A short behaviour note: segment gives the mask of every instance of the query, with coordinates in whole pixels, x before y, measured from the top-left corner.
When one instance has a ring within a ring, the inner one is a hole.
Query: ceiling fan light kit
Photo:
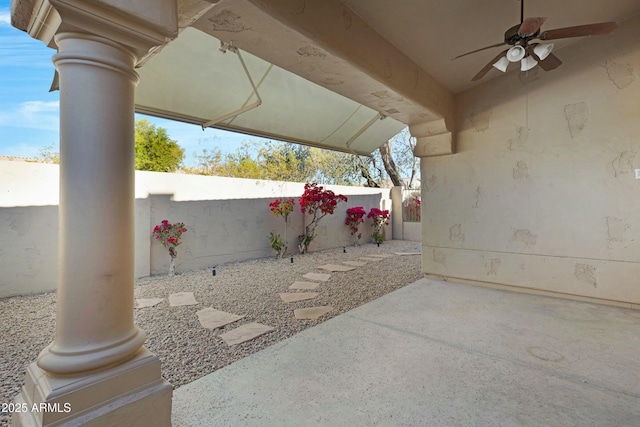
[[[617,27],[616,22],[606,22],[560,28],[545,31],[541,31],[541,27],[547,18],[541,17],[524,18],[524,0],[521,0],[520,24],[509,28],[504,35],[504,42],[484,47],[456,56],[455,59],[496,47],[507,45],[511,45],[512,47],[500,53],[493,59],[473,77],[472,81],[478,80],[485,76],[493,67],[505,73],[509,62],[516,62],[521,61],[520,67],[521,71],[527,71],[539,64],[544,71],[550,71],[561,65],[562,61],[552,53],[554,43],[530,43],[533,39],[546,40],[597,35],[605,35],[613,33]]]
[[[525,56],[521,61],[521,71],[527,71],[535,67],[538,63],[532,56]]]
[[[506,72],[509,62],[505,55],[498,60],[498,61],[493,64],[493,67],[503,72]]]
[[[523,59],[525,55],[525,50],[522,46],[518,45],[516,45],[509,49],[507,52],[506,58],[511,62],[517,62]]]
[[[542,44],[537,44],[534,48],[534,52],[537,57],[541,60],[545,60],[551,53],[553,49],[554,45],[553,43],[540,43]]]

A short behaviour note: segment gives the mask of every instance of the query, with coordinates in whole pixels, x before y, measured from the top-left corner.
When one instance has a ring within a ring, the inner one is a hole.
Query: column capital
[[[139,59],[146,55],[150,49],[163,44],[177,36],[178,22],[176,0],[139,0],[133,1],[113,0],[17,0],[12,17],[14,26],[27,32],[34,38],[41,40],[50,47],[56,47],[54,36],[61,32],[83,32],[103,37],[128,47]]]
[[[416,145],[414,149],[414,156],[419,157],[428,157],[451,154],[455,154],[452,128],[451,124],[443,118],[443,119],[410,125],[409,128],[411,135],[416,138]]]

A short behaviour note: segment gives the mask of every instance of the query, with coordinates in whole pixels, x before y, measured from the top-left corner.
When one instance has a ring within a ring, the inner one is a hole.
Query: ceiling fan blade
[[[577,26],[548,30],[541,33],[538,38],[541,40],[550,40],[564,38],[589,36],[594,35],[605,35],[613,33],[617,27],[616,22],[602,22],[604,23],[599,23]]]
[[[552,53],[549,53],[547,57],[542,61],[534,51],[535,44],[531,45],[527,48],[527,52],[537,61],[539,66],[545,71],[550,71],[560,66],[562,62],[559,58]]]
[[[540,28],[547,18],[545,17],[536,17],[534,18],[528,18],[523,21],[518,31],[518,35],[525,37],[531,36],[537,33]]]
[[[508,43],[502,42],[489,46],[488,46],[472,51],[459,55],[451,59],[453,60],[481,51],[495,47],[506,45]]]
[[[562,64],[562,62],[557,56],[552,53],[550,53],[544,60],[540,61],[539,62],[540,67],[544,70],[546,71],[550,71],[558,67]]]
[[[472,82],[480,79],[490,71],[493,66],[494,63],[498,61],[501,57],[505,55],[508,50],[508,49],[503,51],[494,58],[482,69],[472,78]]]

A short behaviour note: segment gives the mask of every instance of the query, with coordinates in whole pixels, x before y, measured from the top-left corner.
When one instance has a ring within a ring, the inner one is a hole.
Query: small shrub
[[[169,271],[169,276],[175,276],[175,259],[177,256],[177,247],[182,243],[181,240],[182,234],[188,230],[185,227],[184,223],[180,222],[172,224],[167,220],[163,220],[160,224],[155,226],[152,233],[155,239],[160,241],[160,242],[168,251],[171,258],[170,270]]]
[[[306,253],[310,244],[316,236],[315,231],[319,221],[327,215],[332,215],[338,203],[341,201],[347,202],[347,197],[343,195],[336,195],[332,190],[325,190],[323,186],[318,186],[317,183],[306,183],[304,192],[299,199],[300,208],[303,214],[308,214],[312,217],[309,224],[305,226],[303,234],[298,236],[298,247],[301,254]]]
[[[275,217],[282,216],[285,222],[284,227],[284,239],[282,239],[280,235],[272,232],[269,238],[270,247],[276,251],[278,257],[282,258],[288,249],[287,230],[288,217],[293,211],[295,204],[295,199],[277,199],[272,202],[269,205],[271,211]]]
[[[372,219],[373,223],[373,232],[372,237],[375,243],[380,244],[385,240],[384,226],[389,224],[389,220],[390,216],[388,210],[383,210],[373,207],[370,211],[367,216],[367,217]]]
[[[350,229],[350,233],[354,238],[354,246],[357,246],[362,235],[359,229],[360,224],[364,223],[364,218],[367,214],[363,207],[360,206],[356,207],[348,208],[346,212],[347,216],[345,222],[345,223]]]

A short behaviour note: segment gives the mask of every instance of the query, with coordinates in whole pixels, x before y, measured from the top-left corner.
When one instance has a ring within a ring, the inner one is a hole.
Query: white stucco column
[[[134,90],[139,78],[133,68],[137,58],[131,49],[104,37],[80,32],[61,32],[54,37],[59,52],[52,58],[59,74],[60,92],[60,149],[59,270],[57,294],[56,334],[53,342],[41,352],[36,362],[29,366],[22,392],[15,400],[29,410],[14,414],[14,425],[119,425],[170,426],[172,388],[161,376],[159,359],[143,347],[146,334],[134,325],[133,313],[134,267],[134,185]],[[56,411],[37,410],[43,403]]]
[[[45,371],[58,374],[76,373],[104,367],[132,357],[142,346],[146,335],[133,324],[134,241],[134,90],[138,77],[133,68],[135,60],[134,55],[122,46],[101,37],[78,33],[63,33],[56,36],[59,52],[52,58],[60,76],[60,103],[61,139],[59,235],[59,270],[57,304],[56,334],[54,342],[41,353],[37,363]]]
[[[60,184],[58,276],[56,333],[53,341],[27,369],[24,384],[15,402],[25,411],[13,412],[13,426],[91,425],[96,426],[137,425],[170,426],[172,386],[162,378],[159,359],[143,346],[145,334],[134,325],[133,307],[134,275],[134,90],[139,78],[134,68],[143,57],[178,35],[177,0],[138,0],[134,2],[117,0],[15,0],[12,4],[12,24],[58,51],[53,58],[59,77],[60,99]]]
[[[421,176],[421,198],[422,202],[421,209],[421,221],[420,225],[421,229],[420,237],[422,248],[422,269],[423,273],[428,273],[425,268],[432,253],[431,248],[428,244],[431,240],[428,234],[427,221],[424,212],[425,206],[430,203],[428,182],[426,166],[427,165],[426,158],[431,157],[449,155],[455,154],[455,149],[453,116],[452,111],[450,115],[439,120],[423,122],[410,125],[409,128],[411,135],[416,138],[416,145],[414,148],[414,156],[421,158],[420,164]],[[406,234],[413,234],[409,229]]]
[[[390,192],[392,203],[392,222],[391,226],[394,239],[404,240],[403,219],[403,186],[393,186]]]

